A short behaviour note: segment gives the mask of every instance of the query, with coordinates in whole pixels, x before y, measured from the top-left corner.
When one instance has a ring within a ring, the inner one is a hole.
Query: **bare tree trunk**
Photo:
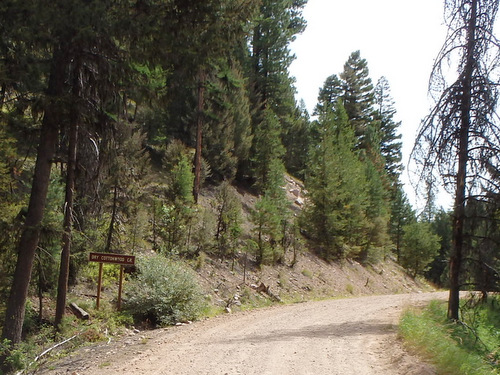
[[[66,185],[64,209],[63,237],[62,238],[63,246],[61,255],[56,307],[55,320],[54,324],[58,330],[65,312],[69,273],[70,259],[72,236],[73,212],[73,207],[75,183],[75,176],[78,130],[78,124],[76,122],[71,124],[69,139],[68,161],[67,168]]]
[[[204,106],[204,99],[205,85],[206,75],[205,71],[201,68],[199,72],[198,93],[197,120],[196,145],[195,153],[194,178],[193,194],[195,203],[198,203],[198,199],[200,188],[201,181],[202,145],[202,137],[204,121],[204,116],[203,112]]]
[[[35,254],[38,245],[42,220],[45,207],[47,194],[50,181],[50,173],[58,139],[59,121],[59,110],[57,100],[64,92],[65,70],[68,62],[62,47],[54,52],[52,66],[47,95],[50,102],[46,108],[40,132],[40,142],[38,148],[29,204],[25,222],[17,249],[18,258],[6,310],[5,323],[3,329],[2,338],[7,339],[14,345],[21,341],[22,330],[25,313],[25,307]]]
[[[477,12],[477,0],[473,0],[471,6],[471,16],[467,30],[467,45],[466,50],[467,56],[466,63],[461,80],[463,85],[462,97],[460,104],[460,121],[458,163],[453,224],[452,250],[450,258],[450,290],[448,306],[448,318],[458,320],[459,318],[459,305],[460,279],[464,237],[463,236],[465,214],[466,194],[467,164],[469,153],[469,132],[471,124],[472,79],[474,64],[476,16]]]
[[[43,272],[43,268],[41,256],[41,252],[39,252],[38,261],[38,291],[39,309],[38,322],[41,323],[43,319],[43,277],[44,279]]]

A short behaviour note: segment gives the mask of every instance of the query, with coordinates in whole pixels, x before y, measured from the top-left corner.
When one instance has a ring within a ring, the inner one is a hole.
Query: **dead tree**
[[[498,8],[498,0],[445,0],[445,18],[448,28],[447,38],[434,64],[429,86],[429,90],[435,99],[435,106],[424,120],[419,130],[413,152],[413,156],[420,168],[420,179],[431,180],[436,173],[440,175],[448,191],[454,195],[452,248],[450,256],[450,292],[447,316],[451,319],[458,319],[464,236],[465,207],[469,196],[480,194],[491,187],[490,165],[500,165],[500,132],[496,116],[498,75],[500,66],[499,43],[493,34],[493,28]],[[456,75],[452,75],[449,70],[450,64],[457,67]]]

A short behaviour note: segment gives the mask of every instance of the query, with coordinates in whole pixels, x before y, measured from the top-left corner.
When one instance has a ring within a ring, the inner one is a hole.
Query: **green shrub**
[[[200,252],[196,258],[195,263],[195,269],[197,270],[201,270],[204,266],[206,262],[207,257],[206,253],[202,252]]]
[[[354,294],[354,286],[352,284],[348,283],[346,286],[346,291],[350,294]]]
[[[306,269],[303,269],[301,273],[306,277],[311,278],[313,278],[313,274],[310,270]]]
[[[139,321],[148,321],[155,325],[167,325],[182,321],[193,320],[199,317],[206,306],[199,286],[196,281],[194,272],[179,263],[159,255],[152,256],[139,258],[137,264],[139,273],[136,278],[132,279],[127,287],[127,300],[123,306]]]
[[[2,341],[0,341],[0,359],[4,359],[5,363],[0,363],[0,375],[2,375],[4,370],[6,375],[8,371],[19,370],[25,368],[28,362],[28,355],[27,353],[33,349],[32,347],[28,348],[28,345],[24,343],[20,343],[20,344],[13,347],[10,344],[9,340],[5,339]]]

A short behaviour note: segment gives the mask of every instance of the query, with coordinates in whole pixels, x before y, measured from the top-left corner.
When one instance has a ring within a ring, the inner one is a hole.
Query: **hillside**
[[[241,245],[233,258],[222,259],[212,254],[203,253],[194,259],[185,259],[184,262],[191,268],[195,269],[199,282],[209,302],[217,309],[229,311],[239,310],[241,305],[245,309],[267,305],[278,302],[298,302],[326,298],[338,298],[367,295],[393,294],[429,291],[434,289],[424,282],[410,277],[391,255],[376,264],[363,265],[350,259],[344,261],[328,262],[320,258],[307,248],[305,240],[300,241],[300,246],[294,252],[290,250],[284,254],[282,261],[272,266],[268,265],[256,266],[255,254],[244,252],[244,242],[252,237],[252,226],[249,213],[253,210],[258,197],[250,191],[241,187],[233,187],[234,191],[240,202],[243,209],[243,232]],[[285,188],[291,209],[295,215],[300,214],[306,194],[301,182],[287,175]],[[95,285],[87,280],[72,289],[72,299],[82,301],[87,305],[91,304],[95,297]],[[214,202],[217,188],[212,186],[202,190],[199,204],[206,209],[213,210],[215,206]],[[117,294],[117,284],[109,281],[102,295],[105,300],[113,301]]]
[[[235,258],[222,260],[214,257],[207,256],[197,271],[200,282],[207,294],[211,296],[211,301],[217,306],[235,309],[241,304],[248,304],[256,306],[264,305],[274,301],[296,302],[322,298],[336,298],[366,295],[407,293],[432,290],[431,286],[409,276],[402,267],[397,264],[394,258],[390,256],[379,263],[365,266],[353,260],[341,262],[328,262],[320,258],[303,246],[296,253],[295,263],[293,251],[286,252],[281,265],[256,267],[252,255],[237,251]],[[305,198],[306,193],[301,182],[287,175],[285,188],[290,204],[290,209],[296,215],[300,214]],[[244,213],[244,232],[250,237],[251,227],[249,216],[258,198],[249,191],[242,188],[234,188],[242,205]],[[203,190],[200,204],[206,207],[211,207],[215,192],[213,188]],[[262,288],[268,288],[268,294]]]
[[[243,256],[234,262],[234,268],[231,261],[221,261],[208,258],[203,266],[198,272],[201,283],[216,305],[224,307],[238,305],[238,299],[243,303],[265,304],[264,300],[278,299],[289,302],[297,302],[322,298],[334,298],[368,295],[408,293],[433,290],[429,285],[409,277],[405,272],[393,259],[389,258],[378,264],[365,267],[354,261],[349,261],[343,264],[325,262],[309,252],[304,252],[299,255],[298,260],[294,266],[281,265],[273,267],[264,266],[260,269],[247,270],[245,283],[244,278]],[[255,292],[262,284],[269,289],[270,294]]]

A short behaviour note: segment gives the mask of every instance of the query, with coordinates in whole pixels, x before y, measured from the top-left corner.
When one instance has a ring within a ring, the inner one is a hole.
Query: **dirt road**
[[[184,326],[155,331],[144,336],[140,333],[118,342],[96,349],[88,349],[57,365],[55,369],[38,372],[44,374],[77,374],[81,375],[130,374],[144,375],[163,374],[183,375],[204,374],[216,375],[253,374],[266,375],[318,374],[359,375],[433,374],[433,369],[405,353],[396,337],[398,318],[405,307],[421,304],[432,299],[446,299],[447,293],[422,293],[420,294],[377,296],[315,302],[276,307],[223,316]]]

